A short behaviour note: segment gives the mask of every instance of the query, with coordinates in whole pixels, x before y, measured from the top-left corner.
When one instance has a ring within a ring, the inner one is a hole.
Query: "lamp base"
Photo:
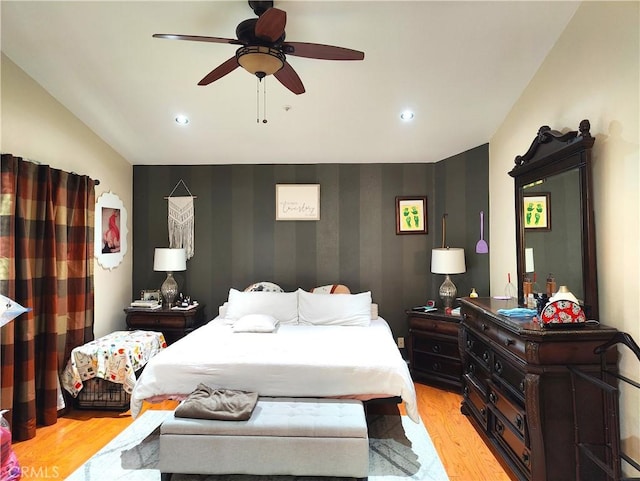
[[[457,295],[457,291],[456,287],[447,273],[444,281],[439,289],[439,295],[443,302],[445,308],[453,308],[453,303]]]
[[[169,307],[173,306],[175,300],[178,294],[178,285],[173,276],[173,272],[167,272],[167,277],[163,283],[161,287],[161,292],[163,299],[164,303],[164,307]]]

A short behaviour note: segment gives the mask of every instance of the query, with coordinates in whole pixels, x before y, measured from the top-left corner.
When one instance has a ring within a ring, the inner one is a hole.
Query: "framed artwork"
[[[127,225],[127,213],[122,202],[118,196],[109,191],[102,194],[96,201],[95,214],[94,254],[99,264],[104,268],[111,270],[119,265],[127,251],[127,236],[128,232]]]
[[[536,192],[537,193],[525,194],[523,197],[523,221],[525,229],[551,230],[551,218],[550,193]]]
[[[320,220],[320,184],[276,184],[276,221],[294,221],[298,220],[307,221],[316,221]]]
[[[396,234],[427,234],[427,200],[426,196],[396,196]]]

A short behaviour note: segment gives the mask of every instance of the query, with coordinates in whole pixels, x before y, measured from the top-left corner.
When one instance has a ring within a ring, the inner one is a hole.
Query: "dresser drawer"
[[[174,329],[180,329],[186,327],[189,318],[178,316],[175,317],[169,316],[137,315],[133,314],[127,317],[128,326],[131,328],[140,328],[145,329],[159,327]]]
[[[490,372],[488,368],[482,363],[478,361],[473,357],[467,357],[465,361],[465,365],[463,367],[465,376],[469,377],[473,382],[480,386],[485,390],[489,389],[488,388],[488,384],[490,379]]]
[[[455,359],[450,359],[423,353],[419,352],[414,352],[414,361],[415,365],[414,369],[426,373],[430,373],[453,378],[460,380],[462,373],[462,367],[460,361]]]
[[[517,356],[521,358],[525,356],[526,343],[521,337],[507,330],[497,327],[491,333],[493,338],[498,344]]]
[[[482,317],[478,312],[471,310],[465,310],[463,315],[466,322],[470,328],[481,333],[499,346],[511,352],[519,357],[524,357],[526,343],[520,336],[508,330],[498,326],[494,323]]]
[[[493,358],[492,351],[488,344],[473,334],[469,330],[465,330],[464,341],[465,345],[465,349],[470,355],[487,369],[491,369],[493,362]]]
[[[523,407],[513,402],[509,397],[493,384],[489,384],[489,389],[488,398],[489,402],[511,426],[516,431],[526,440],[527,438],[527,431],[525,411]]]
[[[412,336],[414,355],[415,356],[419,353],[427,353],[459,359],[459,351],[457,339],[453,340],[432,335],[431,337]]]
[[[478,387],[474,384],[472,380],[465,376],[465,385],[463,389],[463,395],[465,402],[470,409],[475,412],[475,416],[481,423],[485,429],[487,429],[488,415],[486,397]]]
[[[498,442],[506,453],[520,468],[522,472],[529,474],[531,469],[531,454],[530,449],[526,446],[525,441],[521,434],[516,431],[498,415],[492,406],[491,409],[494,415],[490,416],[491,423],[490,430],[492,435]]]
[[[459,328],[459,322],[453,322],[449,319],[448,321],[434,318],[424,318],[412,316],[409,319],[410,333],[415,333],[420,334],[421,332],[436,333],[456,337],[458,336]]]
[[[494,353],[493,374],[493,379],[498,383],[506,388],[522,402],[524,402],[525,380],[525,373],[521,370],[512,362],[503,357],[498,354]]]

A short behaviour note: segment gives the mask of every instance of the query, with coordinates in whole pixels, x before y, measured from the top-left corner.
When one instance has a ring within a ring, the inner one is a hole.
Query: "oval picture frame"
[[[128,229],[127,228],[127,212],[120,198],[110,191],[100,195],[96,202],[95,213],[94,255],[98,262],[103,268],[111,270],[119,265],[122,261],[128,249],[127,240]]]

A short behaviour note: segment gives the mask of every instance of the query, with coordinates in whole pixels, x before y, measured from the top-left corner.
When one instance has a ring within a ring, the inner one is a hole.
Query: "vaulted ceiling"
[[[334,45],[365,51],[364,61],[334,61],[286,57],[305,85],[306,93],[295,96],[272,76],[265,78],[266,93],[258,94],[256,78],[240,68],[208,86],[196,85],[209,71],[234,55],[236,45],[154,39],[153,33],[172,33],[235,38],[236,24],[255,15],[244,1],[1,1],[1,51],[132,164],[329,163],[364,162],[434,162],[488,142],[543,61],[576,10],[580,2],[498,1],[276,1],[275,6],[287,12],[286,40]],[[415,118],[407,123],[398,117],[405,108],[415,111]],[[177,125],[173,119],[182,112],[191,120],[187,126]]]

